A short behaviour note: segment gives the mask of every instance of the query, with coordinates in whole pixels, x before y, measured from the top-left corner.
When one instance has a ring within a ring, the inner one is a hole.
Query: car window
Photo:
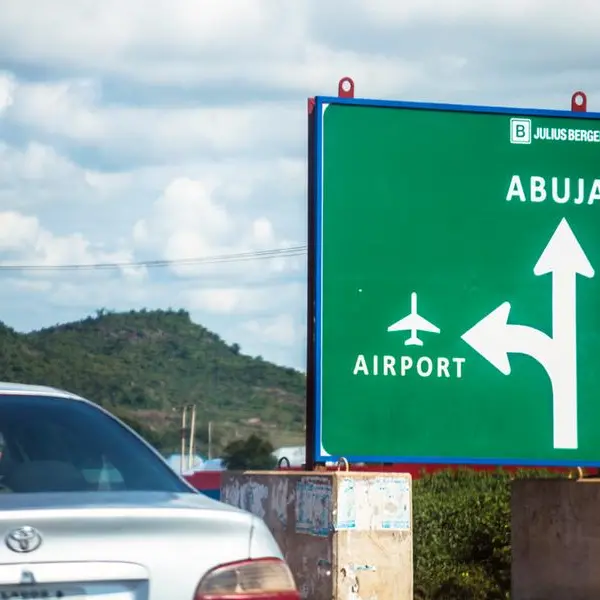
[[[92,404],[52,396],[0,395],[0,492],[29,493],[55,491],[116,491],[120,490],[182,492],[192,492],[153,452],[126,428]]]

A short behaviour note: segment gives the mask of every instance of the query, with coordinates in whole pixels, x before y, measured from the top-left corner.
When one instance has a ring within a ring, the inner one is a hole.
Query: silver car
[[[176,600],[259,599],[298,600],[299,594],[279,547],[261,519],[204,496],[179,477],[156,452],[134,432],[97,405],[69,393],[45,387],[0,383],[0,600],[62,598],[66,600]]]

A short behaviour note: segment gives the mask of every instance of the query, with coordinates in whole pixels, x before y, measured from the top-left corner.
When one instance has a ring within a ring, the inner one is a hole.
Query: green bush
[[[479,472],[467,469],[449,470],[423,476],[414,482],[413,505],[415,573],[415,598],[426,600],[502,600],[510,598],[510,480],[515,477],[536,477],[557,476],[546,471],[530,470],[511,474],[501,470]]]
[[[260,437],[252,433],[249,437],[243,440],[236,440],[228,444],[223,452],[223,462],[226,469],[231,470],[269,470],[275,468],[277,461],[273,454],[274,449],[269,440]]]

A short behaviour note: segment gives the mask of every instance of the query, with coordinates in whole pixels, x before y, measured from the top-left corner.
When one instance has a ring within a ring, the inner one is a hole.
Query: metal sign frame
[[[587,98],[581,90],[574,93],[571,100],[571,110],[559,110],[415,102],[354,98],[354,82],[349,78],[340,79],[339,90],[340,96],[319,96],[308,99],[308,232],[307,373],[306,437],[306,469],[311,470],[318,464],[345,459],[353,463],[399,463],[472,464],[487,465],[499,463],[465,457],[455,460],[432,457],[398,456],[355,456],[351,454],[328,455],[322,446],[322,330],[323,324],[322,301],[322,285],[323,281],[322,254],[323,231],[322,226],[323,192],[323,125],[325,108],[330,105],[339,105],[397,110],[408,109],[415,110],[491,114],[521,117],[554,117],[578,120],[600,120],[600,113],[587,113]],[[596,461],[584,463],[580,460],[550,461],[502,461],[502,465],[535,466],[560,466],[579,467],[600,465],[600,458]]]

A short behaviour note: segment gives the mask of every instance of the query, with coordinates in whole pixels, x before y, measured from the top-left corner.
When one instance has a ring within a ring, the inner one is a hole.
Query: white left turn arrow
[[[551,340],[548,335],[534,328],[527,326],[508,324],[508,319],[511,307],[510,303],[505,302],[477,323],[463,335],[462,339],[505,375],[509,375],[512,371],[507,353],[517,353],[529,355],[539,362],[549,374],[552,369],[553,358]]]
[[[518,353],[529,355],[542,365],[550,378],[553,396],[554,448],[571,449],[578,447],[577,414],[576,276],[594,277],[595,272],[566,219],[562,219],[534,267],[534,275],[552,274],[552,337],[532,327],[508,324],[510,304],[505,302],[463,334],[462,339],[505,375],[509,375],[511,371],[508,353]]]

